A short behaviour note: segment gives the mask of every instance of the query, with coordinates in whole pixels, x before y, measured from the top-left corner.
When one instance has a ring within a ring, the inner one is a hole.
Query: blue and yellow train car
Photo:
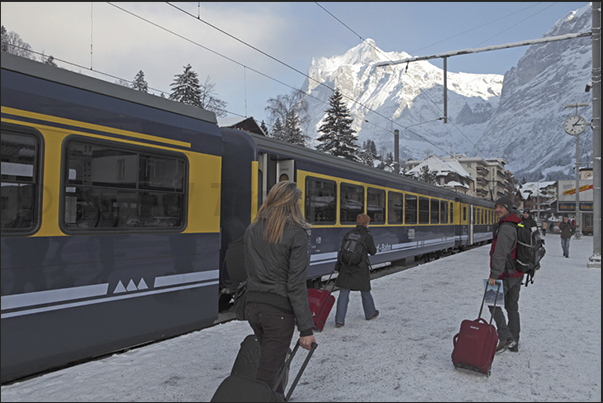
[[[2,178],[1,231],[1,363],[2,382],[64,364],[209,326],[218,316],[222,137],[214,114],[203,110],[11,55],[2,52],[1,132]]]

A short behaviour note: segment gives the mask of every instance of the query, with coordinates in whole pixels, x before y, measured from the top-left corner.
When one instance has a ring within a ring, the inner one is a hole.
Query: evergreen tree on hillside
[[[169,97],[170,100],[174,100],[186,104],[198,107],[202,107],[201,102],[201,94],[198,76],[196,72],[193,71],[191,65],[187,64],[184,68],[184,72],[182,74],[176,75],[174,81],[170,86],[172,87],[172,92]]]
[[[281,140],[284,136],[283,131],[283,126],[280,120],[281,119],[277,117],[272,129],[270,133],[270,137]]]
[[[135,78],[132,84],[132,88],[136,90],[148,93],[148,84],[145,80],[144,75],[144,71],[140,70],[135,77]]]
[[[430,171],[429,166],[425,165],[421,168],[419,176],[417,178],[418,180],[431,184],[437,184],[437,178],[436,174],[438,174],[434,171]]]
[[[324,123],[319,127],[319,132],[323,134],[315,139],[320,143],[316,148],[317,150],[353,161],[359,161],[358,152],[359,147],[357,143],[357,139],[354,135],[355,131],[351,127],[353,121],[349,111],[342,101],[342,96],[338,89],[335,90],[329,101],[330,108],[325,111],[327,114],[323,121]]]

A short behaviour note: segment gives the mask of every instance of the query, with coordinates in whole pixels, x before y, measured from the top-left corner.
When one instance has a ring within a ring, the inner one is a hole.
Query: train
[[[2,52],[1,87],[1,382],[5,383],[100,356],[213,326],[234,292],[224,260],[228,244],[242,236],[273,184],[282,180],[294,180],[302,191],[301,208],[310,225],[308,287],[320,287],[323,277],[333,272],[342,235],[354,226],[357,213],[368,213],[378,253],[370,259],[375,269],[491,241],[495,218],[494,203],[263,136],[252,132],[219,126],[215,114],[210,111]]]

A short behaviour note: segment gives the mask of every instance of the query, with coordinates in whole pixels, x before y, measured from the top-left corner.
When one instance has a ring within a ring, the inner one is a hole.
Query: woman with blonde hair
[[[300,336],[299,342],[301,347],[309,350],[316,341],[312,329],[314,325],[308,302],[306,280],[309,263],[308,246],[309,242],[307,229],[311,228],[302,215],[300,206],[301,192],[294,182],[284,181],[274,185],[260,209],[254,222],[248,226],[244,235],[245,267],[248,275],[246,312],[248,321],[259,341],[262,350],[256,379],[274,387],[280,370],[285,361],[293,335],[296,321]],[[283,393],[283,385],[278,385],[277,392]]]

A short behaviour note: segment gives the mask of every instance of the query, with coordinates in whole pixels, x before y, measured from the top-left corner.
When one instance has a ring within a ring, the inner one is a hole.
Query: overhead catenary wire
[[[249,44],[233,35],[210,23],[202,19],[195,16],[187,11],[167,2],[165,3],[177,9],[187,15],[213,28],[239,42],[255,50],[269,58],[289,68],[321,86],[322,86],[334,92],[336,90],[317,80],[273,56],[270,55],[254,46]],[[362,103],[342,93],[341,95],[345,98],[348,99],[354,103],[359,105],[385,119],[403,128],[403,126],[387,117],[374,110]],[[448,152],[419,134],[413,133],[420,138],[447,154]],[[324,103],[321,99],[320,101]],[[318,98],[312,97],[316,99]]]

